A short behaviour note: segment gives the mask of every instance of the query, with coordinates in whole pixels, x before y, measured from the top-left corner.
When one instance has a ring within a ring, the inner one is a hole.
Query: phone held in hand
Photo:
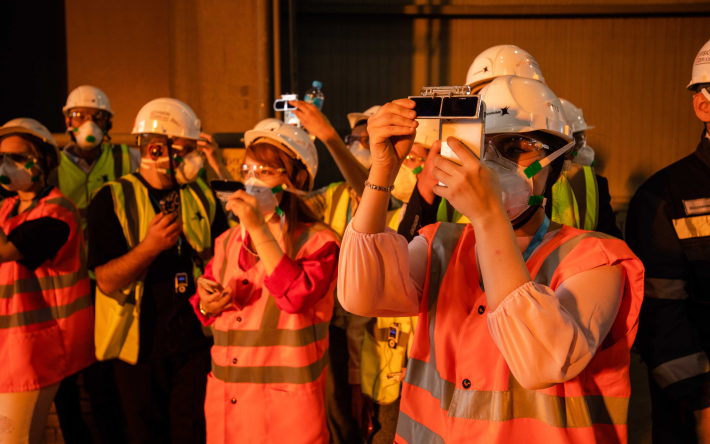
[[[210,293],[214,293],[223,291],[223,287],[220,283],[213,281],[202,276],[197,279],[197,284],[205,290]]]
[[[210,183],[210,188],[214,191],[215,195],[221,202],[225,203],[230,199],[231,195],[240,190],[245,190],[245,186],[242,182],[231,180],[211,180]]]
[[[172,191],[163,198],[159,203],[161,211],[164,215],[168,215],[174,213],[178,213],[181,207],[180,194],[176,191]]]
[[[484,139],[485,117],[485,104],[481,99],[480,95],[471,94],[471,86],[466,85],[462,86],[449,86],[423,87],[420,96],[410,96],[409,99],[413,100],[416,104],[414,109],[417,113],[417,121],[428,119],[437,119],[439,124],[438,133],[441,142],[441,155],[457,164],[461,163],[459,158],[448,145],[446,141],[448,137],[453,137],[461,141],[476,157],[480,159]],[[446,185],[440,182],[442,186]]]

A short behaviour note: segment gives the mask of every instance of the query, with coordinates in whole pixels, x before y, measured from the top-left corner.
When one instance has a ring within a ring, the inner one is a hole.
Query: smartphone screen
[[[477,117],[479,97],[475,96],[469,96],[465,97],[444,97],[440,116],[449,118],[454,117]]]
[[[410,97],[411,100],[415,101],[416,105],[414,109],[416,112],[418,118],[425,117],[439,117],[441,109],[442,103],[442,97]]]
[[[210,186],[213,191],[218,199],[223,202],[227,202],[232,194],[237,191],[241,190],[245,190],[245,186],[242,182],[230,180],[210,180]]]

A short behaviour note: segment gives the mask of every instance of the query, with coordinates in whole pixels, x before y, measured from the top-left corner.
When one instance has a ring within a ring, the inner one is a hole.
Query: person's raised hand
[[[240,190],[231,195],[226,205],[226,211],[232,211],[239,219],[241,225],[250,233],[257,229],[266,227],[266,220],[259,204],[256,198],[243,190]]]
[[[218,145],[213,139],[212,135],[205,133],[200,133],[200,137],[206,140],[199,140],[197,142],[197,146],[201,147],[202,151],[206,156],[210,162],[215,159],[214,154],[215,156],[215,151],[218,147]]]
[[[462,142],[450,136],[447,140],[449,146],[461,161],[461,166],[440,155],[436,155],[434,161],[433,177],[438,181],[446,185],[445,187],[436,184],[433,188],[435,194],[447,199],[455,209],[465,216],[473,223],[482,220],[491,215],[498,217],[502,214],[507,218],[502,202],[501,189],[497,173],[482,163]]]
[[[337,133],[327,117],[314,105],[303,101],[292,101],[288,103],[293,106],[298,107],[293,112],[300,121],[303,127],[310,133],[322,141],[326,141],[331,138],[338,137]]]
[[[145,238],[142,242],[148,250],[156,255],[174,246],[177,242],[182,231],[182,219],[179,212],[172,213],[166,215],[161,212],[154,217],[149,224],[148,230]]]
[[[372,159],[372,171],[377,169],[387,171],[391,181],[387,184],[377,184],[383,186],[387,186],[393,183],[400,166],[411,149],[416,133],[417,122],[416,121],[415,102],[408,99],[399,99],[381,106],[377,113],[369,118],[367,130],[369,137],[370,150]]]

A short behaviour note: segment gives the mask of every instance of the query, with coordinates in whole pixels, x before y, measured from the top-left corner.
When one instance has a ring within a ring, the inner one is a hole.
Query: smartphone
[[[273,109],[276,111],[282,112],[287,111],[291,111],[297,109],[297,108],[289,104],[290,101],[298,101],[298,94],[282,94],[280,99],[276,99],[274,102]]]
[[[210,187],[213,191],[218,199],[223,202],[226,203],[232,195],[237,191],[241,190],[245,190],[245,186],[242,182],[231,180],[211,180],[210,183]]]
[[[164,215],[175,213],[179,213],[181,208],[180,196],[177,191],[172,191],[162,199],[159,203],[161,211]]]

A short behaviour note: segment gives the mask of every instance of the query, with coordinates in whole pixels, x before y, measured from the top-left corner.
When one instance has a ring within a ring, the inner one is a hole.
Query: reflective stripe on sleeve
[[[704,215],[702,216],[698,216],[675,219],[673,221],[674,228],[679,239],[686,239],[710,236],[710,215]]]
[[[654,378],[660,387],[662,389],[676,382],[696,376],[710,371],[710,363],[705,352],[703,351],[697,353],[678,358],[660,365],[651,371]]]

